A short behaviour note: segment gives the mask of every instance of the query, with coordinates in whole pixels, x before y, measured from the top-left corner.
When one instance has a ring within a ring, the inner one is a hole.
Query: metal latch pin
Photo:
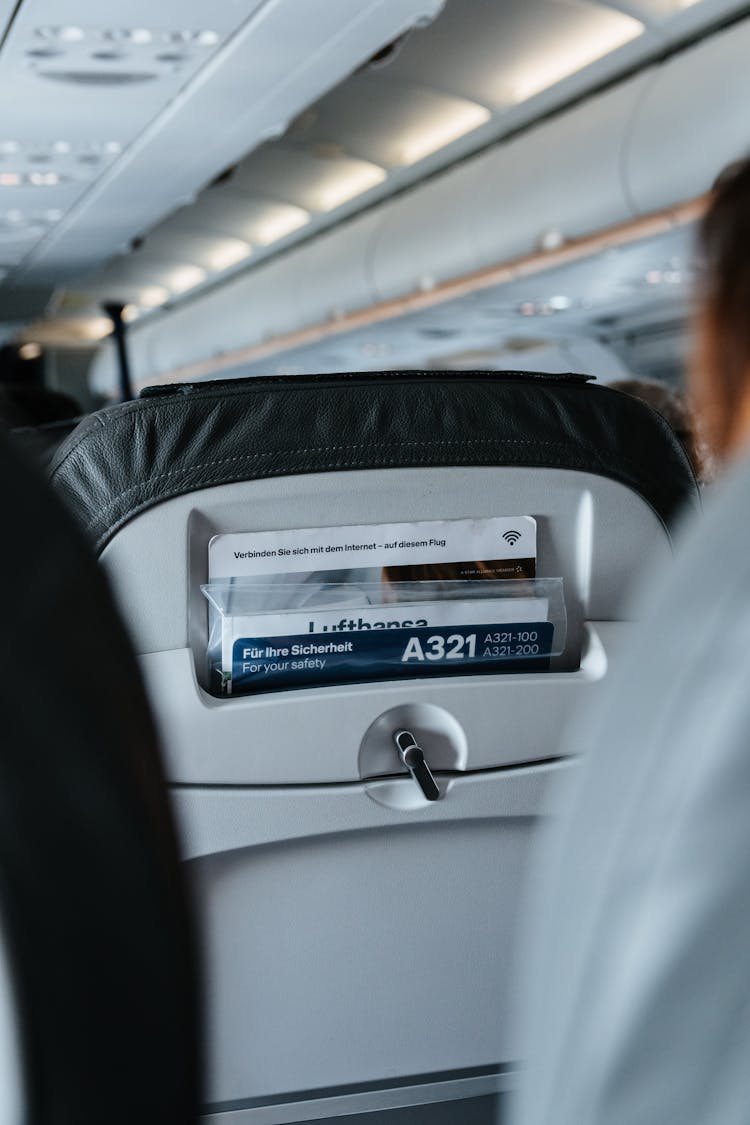
[[[394,732],[393,739],[400,759],[420,788],[425,798],[429,801],[436,801],[440,796],[440,790],[426,761],[423,750],[418,745],[415,737],[411,732],[402,729]]]

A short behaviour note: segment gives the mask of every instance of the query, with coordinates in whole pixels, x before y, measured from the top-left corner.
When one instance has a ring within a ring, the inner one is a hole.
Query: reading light
[[[130,323],[139,317],[139,309],[137,305],[133,303],[128,303],[123,307],[122,314],[122,318],[125,323]]]
[[[173,270],[167,279],[167,284],[170,290],[175,294],[181,294],[199,285],[206,279],[207,275],[206,270],[194,265],[186,265]]]
[[[367,161],[345,158],[330,162],[333,175],[321,185],[317,192],[316,209],[325,212],[331,211],[383,182],[387,175],[385,169]]]
[[[47,172],[35,171],[28,174],[28,182],[33,186],[55,186],[59,184],[60,180],[60,175],[55,172]]]
[[[68,43],[81,42],[85,37],[85,32],[82,28],[75,26],[64,26],[58,27],[44,26],[36,29],[36,34],[43,39]]]
[[[21,182],[21,177],[19,173],[0,172],[0,186],[8,187],[19,186]]]
[[[522,102],[563,80],[635,39],[643,33],[644,25],[633,17],[610,10],[591,13],[587,18],[591,25],[584,33],[579,26],[561,42],[561,36],[557,36],[554,42],[538,52],[509,82],[511,100],[516,103]]]
[[[39,343],[33,342],[28,342],[21,345],[18,350],[19,357],[25,360],[31,360],[38,359],[42,353],[42,349]]]
[[[272,204],[266,209],[261,219],[256,223],[249,225],[248,232],[254,241],[264,246],[276,242],[309,223],[311,219],[310,213],[300,207],[284,204]]]
[[[252,247],[247,242],[237,239],[226,239],[217,244],[210,257],[210,268],[215,271],[221,271],[227,269],[252,255]]]
[[[441,107],[430,120],[425,120],[408,136],[402,139],[399,149],[399,162],[404,165],[412,165],[471,132],[487,122],[491,116],[491,111],[484,106],[464,99],[452,99],[452,105]]]
[[[216,31],[208,29],[201,30],[187,29],[172,31],[166,35],[167,40],[171,42],[183,45],[195,44],[206,47],[216,45],[219,40],[219,35]]]

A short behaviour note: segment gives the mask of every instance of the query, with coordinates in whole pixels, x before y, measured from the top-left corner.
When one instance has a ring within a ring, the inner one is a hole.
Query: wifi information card
[[[549,623],[547,599],[520,594],[506,581],[536,578],[536,521],[530,516],[220,534],[209,543],[209,589],[222,591],[221,674],[224,692],[240,691],[465,671],[489,671],[525,660],[543,663],[551,653],[553,626]]]

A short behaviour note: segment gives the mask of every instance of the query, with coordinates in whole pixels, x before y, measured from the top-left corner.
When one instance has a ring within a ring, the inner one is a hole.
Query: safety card
[[[491,671],[520,662],[544,668],[560,639],[561,590],[550,590],[549,580],[536,581],[536,521],[530,516],[521,516],[222,534],[209,543],[209,581],[203,589],[213,609],[209,653],[214,685],[223,694],[450,672]]]

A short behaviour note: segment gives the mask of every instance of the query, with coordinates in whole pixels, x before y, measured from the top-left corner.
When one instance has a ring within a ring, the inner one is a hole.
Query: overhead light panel
[[[248,231],[255,242],[260,245],[265,246],[280,240],[309,223],[311,219],[310,213],[302,208],[287,204],[270,204],[264,210],[259,220],[248,226]]]
[[[56,186],[60,183],[61,179],[60,175],[56,172],[50,171],[36,171],[28,174],[27,179],[29,184],[33,186],[40,186],[45,187]]]
[[[92,317],[83,322],[81,326],[83,336],[88,339],[93,340],[100,340],[111,334],[113,327],[112,322],[109,317]]]
[[[242,240],[236,239],[226,239],[217,243],[210,256],[210,268],[215,271],[221,271],[229,268],[250,257],[252,253],[252,248],[250,244]]]
[[[141,290],[138,295],[138,304],[145,309],[150,309],[158,307],[162,305],[168,301],[170,294],[167,288],[160,286],[148,286]]]
[[[452,99],[452,104],[443,106],[426,120],[421,121],[417,127],[397,145],[400,163],[407,166],[412,165],[468,134],[487,122],[491,116],[491,111],[483,105],[464,99]]]
[[[173,270],[165,280],[168,287],[173,294],[181,294],[199,285],[206,280],[207,274],[205,270],[197,266],[191,265],[186,265]]]
[[[610,10],[591,11],[587,16],[587,26],[585,32],[580,25],[571,29],[571,33],[563,38],[559,33],[553,41],[534,52],[533,57],[522,63],[517,73],[510,76],[507,84],[510,100],[515,103],[520,103],[553,86],[637,38],[644,32],[644,25],[633,17]]]
[[[43,26],[36,29],[36,35],[44,40],[65,43],[72,43],[81,42],[85,37],[85,32],[82,27],[70,26]]]
[[[332,211],[383,182],[387,176],[385,169],[368,161],[345,158],[330,161],[331,171],[329,175],[320,185],[316,194],[316,210],[324,212]]]

